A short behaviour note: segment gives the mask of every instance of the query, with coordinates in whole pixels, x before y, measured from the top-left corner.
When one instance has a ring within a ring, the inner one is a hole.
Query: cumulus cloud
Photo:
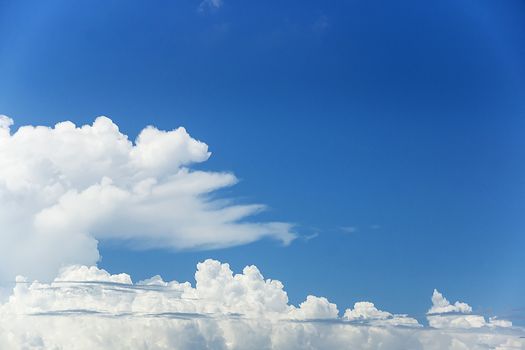
[[[459,328],[463,329],[468,328],[497,327],[512,327],[512,323],[508,321],[490,317],[488,323],[483,316],[471,314],[472,310],[472,307],[466,303],[456,301],[453,305],[440,293],[435,289],[432,296],[432,306],[427,313],[427,318],[430,325],[435,328]]]
[[[396,314],[394,315],[385,311],[378,310],[372,302],[356,302],[353,309],[347,309],[344,314],[343,318],[350,321],[354,321],[363,322],[376,325],[412,326],[417,327],[421,326],[417,320],[406,315],[402,314]]]
[[[76,264],[94,265],[99,258],[97,244],[99,239],[109,239],[129,242],[139,248],[202,249],[218,248],[248,243],[269,236],[286,244],[294,238],[290,224],[281,222],[255,222],[246,220],[265,208],[259,204],[236,204],[232,200],[211,198],[215,191],[235,184],[237,180],[232,173],[191,170],[192,164],[204,162],[211,156],[206,144],[191,137],[183,127],[166,132],[150,126],[143,129],[133,143],[109,118],[99,117],[90,125],[77,126],[68,121],[59,123],[53,127],[37,126],[23,126],[12,133],[13,119],[0,115],[0,236],[0,280],[12,280],[15,274],[23,274],[33,278],[51,278],[61,266]]]
[[[473,310],[468,304],[461,302],[456,301],[454,304],[450,304],[450,302],[439,292],[435,289],[432,296],[432,306],[428,312],[429,314],[450,313],[456,312],[457,313],[469,313]]]
[[[471,306],[462,302],[451,303],[435,289],[427,316],[428,326],[409,316],[381,310],[369,301],[357,301],[352,308],[341,311],[325,297],[309,295],[299,306],[291,305],[283,285],[280,281],[265,278],[256,266],[248,266],[235,275],[228,265],[214,260],[198,263],[194,285],[188,282],[165,281],[159,275],[134,283],[128,274],[111,274],[95,266],[99,257],[97,243],[101,238],[129,242],[140,248],[205,249],[244,244],[267,236],[288,244],[295,237],[290,224],[279,222],[255,222],[246,220],[265,208],[258,204],[239,204],[213,195],[217,190],[233,185],[238,181],[232,173],[192,170],[191,165],[205,161],[211,156],[207,145],[191,137],[183,127],[168,132],[147,126],[132,143],[108,117],[98,117],[92,125],[77,126],[70,122],[57,123],[54,127],[24,126],[12,132],[13,120],[5,116],[0,117],[0,281],[17,281],[0,308],[0,349],[338,349],[521,349],[525,347],[525,331],[506,320],[474,314]]]
[[[19,276],[9,300],[0,306],[0,349],[92,349],[96,348],[127,349],[368,349],[521,349],[525,346],[525,330],[504,324],[485,325],[479,328],[461,327],[450,329],[422,326],[415,319],[378,310],[371,302],[358,302],[341,317],[336,305],[323,297],[309,296],[298,306],[290,305],[282,283],[275,280],[265,279],[257,267],[248,265],[241,274],[234,274],[228,265],[210,259],[198,264],[195,276],[196,283],[194,287],[188,282],[164,281],[159,275],[134,284],[128,274],[113,275],[96,267],[72,266],[63,269],[51,283],[30,282]]]

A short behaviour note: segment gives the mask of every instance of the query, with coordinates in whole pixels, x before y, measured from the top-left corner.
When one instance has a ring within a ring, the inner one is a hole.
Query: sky
[[[135,282],[159,274],[166,280],[194,282],[195,264],[209,258],[229,263],[233,272],[255,264],[264,275],[283,282],[291,304],[298,305],[309,295],[324,296],[343,310],[364,299],[394,314],[408,314],[424,324],[434,288],[453,300],[466,300],[477,314],[503,318],[525,326],[525,215],[525,3],[519,0],[491,1],[311,1],[263,2],[226,0],[136,1],[0,1],[0,113],[12,119],[11,136],[23,125],[53,126],[64,121],[93,127],[84,133],[64,126],[79,142],[69,144],[79,157],[67,153],[58,132],[28,133],[28,138],[4,149],[0,178],[4,181],[26,177],[40,186],[46,181],[28,174],[56,175],[43,164],[33,163],[32,150],[47,159],[57,155],[71,181],[60,190],[73,190],[87,211],[97,212],[97,204],[86,204],[81,199],[86,183],[136,202],[110,202],[121,210],[87,223],[82,213],[70,213],[66,198],[41,215],[42,230],[80,230],[69,254],[57,255],[44,275],[50,282],[63,262],[94,264],[112,274],[126,272]],[[214,180],[213,190],[188,190],[186,201],[162,200],[159,193],[141,203],[135,186],[166,189],[180,169],[191,169],[178,180],[191,181],[195,172]],[[3,254],[7,256],[27,228],[18,214],[4,214]],[[31,274],[35,263],[19,252],[6,259],[3,280],[12,280],[11,272]],[[2,206],[35,213],[51,203],[42,197],[42,207],[11,193]],[[126,135],[132,142],[141,134],[144,147],[113,144]],[[72,223],[56,226],[48,214],[72,218]],[[100,154],[94,154],[83,143],[98,142]],[[191,232],[208,230],[208,234],[194,240]],[[55,253],[61,236],[57,234],[51,249]],[[234,218],[229,223],[221,219],[226,212]],[[159,181],[144,186],[150,175]],[[168,210],[180,213],[172,222]],[[112,182],[101,181],[111,173]],[[11,121],[3,118],[4,130]]]

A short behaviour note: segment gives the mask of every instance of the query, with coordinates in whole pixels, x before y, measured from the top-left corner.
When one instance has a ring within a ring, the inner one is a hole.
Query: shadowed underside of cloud
[[[309,296],[297,307],[289,304],[282,282],[264,278],[256,266],[247,266],[241,274],[233,274],[229,266],[213,260],[207,260],[197,265],[196,284],[163,281],[160,275],[134,284],[128,274],[112,275],[96,267],[72,266],[63,269],[51,283],[28,282],[24,277],[17,277],[17,283],[8,301],[0,306],[0,349],[7,349],[279,349],[521,349],[525,348],[524,329],[512,326],[511,322],[491,319],[487,322],[483,316],[471,314],[471,307],[464,303],[451,304],[435,290],[428,316],[429,326],[423,326],[412,318],[379,310],[372,302],[358,302],[340,316],[337,306],[323,297]],[[434,317],[446,318],[451,322],[433,322]],[[477,318],[478,322],[463,322],[469,317]]]
[[[18,273],[34,278],[50,278],[55,275],[59,267],[72,264],[94,265],[99,258],[97,239],[112,239],[131,242],[140,248],[207,249],[245,244],[266,237],[272,237],[286,244],[294,238],[290,224],[281,222],[247,222],[247,218],[265,209],[261,204],[237,204],[230,200],[210,197],[219,189],[234,185],[238,181],[232,173],[190,170],[190,165],[207,161],[210,155],[207,145],[191,137],[183,127],[170,131],[163,131],[150,126],[141,131],[135,142],[131,142],[109,118],[98,117],[92,125],[76,126],[70,122],[57,123],[53,128],[41,126],[22,126],[15,132],[10,131],[13,121],[5,116],[0,116],[0,246],[0,280],[12,279]]]

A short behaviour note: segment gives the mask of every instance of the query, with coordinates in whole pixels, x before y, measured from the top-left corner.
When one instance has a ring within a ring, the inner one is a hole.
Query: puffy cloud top
[[[97,245],[99,239],[115,239],[133,244],[139,248],[204,249],[239,245],[268,236],[287,244],[295,237],[290,224],[281,222],[250,222],[246,219],[264,209],[262,204],[236,204],[231,200],[211,198],[213,191],[236,184],[237,178],[231,173],[191,170],[192,164],[206,161],[211,156],[207,145],[191,137],[183,127],[168,132],[147,126],[132,143],[109,118],[99,117],[92,124],[78,127],[70,122],[57,123],[54,127],[24,126],[12,133],[13,120],[5,116],[0,117],[0,280],[16,282],[10,296],[0,307],[0,349],[331,349],[348,348],[371,349],[525,349],[524,330],[505,320],[473,314],[469,304],[458,302],[452,304],[435,289],[427,316],[429,326],[425,327],[413,318],[380,310],[372,302],[360,301],[340,316],[338,307],[325,297],[310,295],[297,306],[289,304],[287,294],[281,281],[264,278],[257,266],[248,266],[240,273],[234,274],[229,265],[215,260],[205,260],[197,265],[194,285],[188,282],[165,281],[159,276],[135,283],[127,273],[112,274],[94,266],[99,257]]]
[[[380,325],[407,326],[411,326],[416,327],[420,326],[417,320],[406,315],[400,315],[398,314],[394,315],[385,311],[378,310],[372,302],[356,302],[353,309],[347,309],[344,314],[343,318],[350,321]]]
[[[233,185],[238,181],[232,173],[190,170],[190,165],[208,160],[210,153],[206,144],[191,137],[183,127],[164,132],[150,125],[141,131],[135,142],[131,142],[108,117],[99,117],[90,125],[77,126],[69,121],[58,123],[54,127],[36,126],[23,126],[13,133],[9,130],[14,121],[5,116],[0,116],[0,225],[3,229],[0,233],[0,280],[10,280],[18,273],[41,278],[49,278],[62,266],[73,264],[95,264],[99,257],[96,243],[101,239],[114,239],[127,242],[140,248],[205,249],[224,247],[248,243],[264,237],[272,237],[286,244],[294,238],[290,224],[281,222],[248,222],[246,219],[264,209],[262,204],[236,204],[231,200],[211,198],[210,194],[219,189]]]
[[[459,328],[463,329],[468,328],[497,327],[512,327],[512,322],[504,320],[499,320],[496,318],[489,318],[488,323],[482,315],[471,315],[472,310],[471,306],[465,303],[456,301],[453,305],[440,293],[435,289],[432,296],[432,306],[427,313],[427,318],[430,326],[437,328]]]
[[[379,310],[370,302],[357,302],[340,317],[337,306],[324,297],[309,296],[297,307],[288,303],[287,295],[281,282],[264,278],[256,266],[247,266],[242,273],[234,274],[228,265],[214,260],[207,260],[197,265],[195,288],[188,282],[164,281],[159,275],[134,284],[128,274],[113,275],[96,267],[72,266],[64,268],[51,283],[30,282],[20,276],[8,301],[0,306],[0,349],[131,349],[327,349],[487,349],[522,349],[525,345],[524,330],[510,325],[508,321],[493,319],[474,330],[467,324],[457,323],[453,329],[420,325],[415,319]]]
[[[0,129],[9,132],[9,130],[10,126],[14,123],[12,119],[4,115],[0,115]]]
[[[299,308],[292,307],[290,313],[290,317],[301,320],[318,320],[337,319],[339,312],[337,308],[336,304],[331,303],[324,297],[318,297],[309,295],[304,302],[300,303]]]
[[[429,314],[450,313],[454,312],[459,313],[469,313],[473,310],[468,304],[461,302],[456,301],[453,305],[439,292],[435,288],[432,297],[432,306],[428,312]]]

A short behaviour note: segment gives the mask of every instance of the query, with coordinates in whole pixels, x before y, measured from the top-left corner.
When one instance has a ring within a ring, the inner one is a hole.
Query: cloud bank
[[[10,131],[14,121],[5,116],[0,116],[0,265],[0,281],[12,280],[17,273],[34,278],[52,279],[60,267],[73,264],[95,265],[99,258],[97,243],[101,238],[131,242],[139,248],[206,249],[245,244],[268,236],[287,244],[294,238],[290,224],[281,222],[247,222],[248,218],[264,209],[261,204],[236,204],[232,200],[211,198],[215,191],[235,184],[237,180],[232,173],[190,170],[192,164],[205,162],[210,156],[207,144],[192,138],[183,127],[170,131],[163,131],[151,126],[142,130],[135,141],[131,142],[109,118],[99,117],[92,124],[79,127],[68,121],[59,123],[52,128],[43,126],[22,126],[15,132]]]
[[[207,260],[198,264],[195,276],[196,284],[163,281],[160,275],[134,284],[128,274],[113,275],[96,267],[72,266],[63,269],[51,283],[28,282],[24,277],[17,277],[17,283],[8,301],[0,306],[0,348],[5,349],[488,349],[525,349],[524,329],[512,326],[508,321],[485,321],[483,316],[471,314],[471,307],[464,303],[451,304],[435,290],[428,316],[429,326],[423,326],[416,320],[406,315],[396,315],[379,309],[371,302],[356,302],[353,308],[345,310],[341,317],[337,306],[323,297],[309,296],[298,306],[290,305],[282,282],[264,278],[256,266],[246,266],[241,274],[233,274],[229,266],[213,260]],[[467,317],[476,317],[481,322],[433,322],[433,317],[449,317],[456,320]]]

